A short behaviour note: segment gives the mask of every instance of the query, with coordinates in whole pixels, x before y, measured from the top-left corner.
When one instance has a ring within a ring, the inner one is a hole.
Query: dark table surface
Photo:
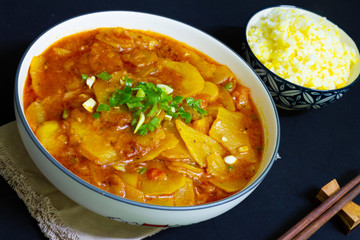
[[[335,178],[343,185],[360,172],[360,87],[358,83],[338,102],[321,109],[301,112],[279,111],[281,130],[281,136],[279,152],[282,158],[276,161],[266,178],[254,192],[238,206],[223,215],[207,221],[193,225],[168,229],[148,239],[276,239],[315,207],[314,198],[319,189],[328,182]],[[240,54],[241,44],[245,25],[250,16],[260,9],[281,4],[294,5],[313,11],[328,18],[346,31],[360,47],[360,21],[358,15],[360,1],[311,0],[295,1],[241,1],[237,0],[205,1],[200,0],[184,1],[115,1],[77,1],[73,0],[51,1],[32,0],[26,1],[0,0],[0,27],[1,31],[0,46],[1,92],[0,97],[1,109],[0,126],[15,120],[13,106],[13,87],[17,66],[25,50],[37,36],[52,26],[66,19],[85,13],[107,10],[130,10],[151,13],[168,17],[191,25],[219,39]],[[36,222],[30,215],[25,206],[2,177],[0,180],[0,239],[45,239]],[[360,230],[355,231],[346,236],[342,230],[342,223],[334,217],[313,235],[312,239],[360,239]],[[355,200],[360,202],[360,197]]]

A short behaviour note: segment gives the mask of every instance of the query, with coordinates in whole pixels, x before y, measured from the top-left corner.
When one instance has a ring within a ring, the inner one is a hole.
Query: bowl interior
[[[19,66],[16,79],[15,102],[20,118],[28,133],[37,142],[35,135],[32,132],[24,116],[23,95],[24,86],[31,60],[35,56],[39,55],[50,45],[63,37],[82,31],[89,30],[101,27],[122,27],[132,29],[148,30],[169,36],[193,47],[206,54],[218,62],[227,65],[239,78],[242,84],[248,87],[252,90],[252,94],[254,101],[258,108],[263,123],[265,139],[265,145],[262,163],[259,171],[246,188],[256,187],[270,168],[276,156],[279,143],[279,121],[275,105],[269,93],[263,83],[251,68],[235,53],[223,44],[206,34],[194,28],[187,25],[170,19],[149,14],[133,12],[119,11],[111,11],[88,14],[68,20],[50,29],[38,38],[29,48],[25,54]],[[76,180],[78,178],[71,173],[66,173]],[[49,161],[56,161],[54,158]],[[46,151],[44,148],[40,151]],[[38,141],[36,145],[40,145]]]
[[[294,6],[282,5],[282,6],[267,8],[258,12],[250,18],[250,19],[247,24],[245,32],[246,34],[246,40],[247,42],[249,30],[262,18],[266,16],[270,12],[274,9],[277,8],[294,9],[316,20],[323,18],[323,17],[319,15],[314,13]],[[344,32],[339,26],[339,30],[341,41],[346,44],[355,49],[356,53],[356,56],[359,61],[351,67],[350,72],[349,80],[348,81],[347,86],[354,82],[359,76],[360,72],[360,56],[359,51],[355,43],[349,36],[346,32]],[[327,19],[324,21],[326,21],[334,25],[336,25]]]

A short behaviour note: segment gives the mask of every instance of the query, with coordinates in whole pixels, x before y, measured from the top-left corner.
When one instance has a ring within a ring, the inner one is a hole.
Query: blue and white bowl
[[[245,32],[245,41],[242,47],[243,54],[245,59],[260,77],[267,87],[276,104],[277,107],[288,110],[294,110],[317,109],[328,105],[342,98],[359,79],[360,69],[360,55],[355,43],[343,30],[339,29],[341,40],[356,49],[359,61],[351,68],[350,77],[346,86],[338,89],[330,90],[320,90],[303,87],[293,83],[277,75],[262,64],[255,55],[248,44],[248,35],[249,31],[253,25],[275,8],[279,7],[272,7],[262,10],[251,17],[247,24]],[[322,18],[321,16],[305,10],[291,6],[278,6],[281,8],[290,8],[299,10],[316,19]]]

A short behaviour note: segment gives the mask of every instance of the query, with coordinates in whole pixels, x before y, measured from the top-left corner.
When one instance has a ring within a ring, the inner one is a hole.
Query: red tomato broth
[[[262,125],[255,106],[251,98],[251,91],[239,83],[235,76],[229,69],[196,50],[169,37],[155,33],[118,28],[114,29],[101,28],[68,36],[51,45],[41,56],[41,61],[35,60],[31,64],[24,92],[25,115],[32,129],[45,148],[64,166],[79,177],[96,186],[112,193],[132,200],[154,204],[174,206],[194,205],[212,202],[229,196],[241,190],[254,175],[260,164],[264,142]],[[201,107],[207,111],[206,120],[184,102],[181,106],[192,115],[192,120],[184,126],[177,120],[165,120],[165,113],[160,111],[161,126],[154,131],[143,136],[135,134],[131,124],[133,117],[126,107],[122,106],[101,113],[98,119],[93,117],[96,108],[90,112],[81,105],[89,98],[95,99],[98,106],[101,101],[107,103],[114,90],[124,88],[120,81],[125,77],[132,79],[134,84],[141,82],[170,85],[173,89],[172,96],[187,94],[196,99],[201,99]],[[189,143],[192,138],[204,147],[217,150],[213,152],[205,152],[205,162],[194,159]],[[241,118],[241,123],[234,122],[240,129],[238,135],[230,134],[230,140],[220,136],[227,127],[222,125],[222,121],[234,121]],[[106,81],[96,78],[94,85],[90,88],[80,75],[95,76],[104,71],[108,72],[113,78]],[[175,143],[162,151],[153,158],[146,158],[170,142]],[[224,157],[236,155],[237,161],[233,164],[225,164]],[[233,149],[232,141],[244,143],[240,148]],[[214,135],[205,141],[204,135],[208,136],[210,131]],[[221,119],[218,111],[219,107],[225,118]],[[225,117],[235,115],[234,120]],[[213,125],[216,120],[218,127]]]

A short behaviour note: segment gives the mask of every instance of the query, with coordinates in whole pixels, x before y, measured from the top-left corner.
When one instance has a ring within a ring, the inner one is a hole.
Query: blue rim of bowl
[[[276,6],[265,8],[253,14],[249,19],[245,27],[245,40],[244,42],[249,51],[249,52],[252,56],[262,68],[266,70],[277,78],[284,81],[286,83],[294,86],[304,90],[305,91],[317,91],[322,93],[335,92],[333,93],[338,92],[349,88],[353,86],[357,83],[358,83],[360,78],[360,74],[349,84],[341,88],[326,90],[324,90],[309,88],[293,83],[281,77],[266,67],[256,56],[253,52],[248,42],[248,40],[247,35],[248,37],[247,31],[248,25],[253,17],[258,13],[265,10],[269,9],[278,8],[285,8],[283,7],[299,9],[305,11],[315,14],[321,17],[325,17],[306,9],[291,5],[279,5],[277,6]],[[348,34],[344,31],[345,34],[351,39],[352,39]],[[337,26],[337,25],[327,19],[328,21]]]
[[[241,56],[229,47],[217,39],[202,31],[189,25],[173,19],[153,14],[131,11],[103,11],[97,12],[79,15],[75,17],[64,20],[46,30],[35,39],[26,50],[22,57],[18,66],[15,78],[15,102],[16,110],[23,126],[33,142],[46,158],[60,170],[74,181],[95,192],[111,199],[139,207],[151,209],[173,211],[178,211],[199,210],[214,207],[228,203],[252,191],[260,184],[271,168],[276,158],[278,151],[280,140],[280,125],[279,118],[275,104],[266,86],[256,73]],[[18,80],[21,67],[24,59],[29,51],[36,41],[50,30],[65,22],[70,21],[76,18],[102,13],[108,13],[106,12],[129,13],[154,16],[169,21],[171,21],[177,24],[181,24],[188,28],[191,28],[213,39],[231,51],[251,69],[263,86],[271,102],[274,112],[277,129],[277,135],[274,152],[268,164],[264,170],[253,183],[240,191],[226,198],[210,203],[192,206],[166,206],[147,204],[131,200],[112,194],[89,183],[79,177],[66,168],[52,156],[48,153],[38,140],[33,132],[30,128],[25,118],[24,113],[21,109],[20,99],[18,93]]]

